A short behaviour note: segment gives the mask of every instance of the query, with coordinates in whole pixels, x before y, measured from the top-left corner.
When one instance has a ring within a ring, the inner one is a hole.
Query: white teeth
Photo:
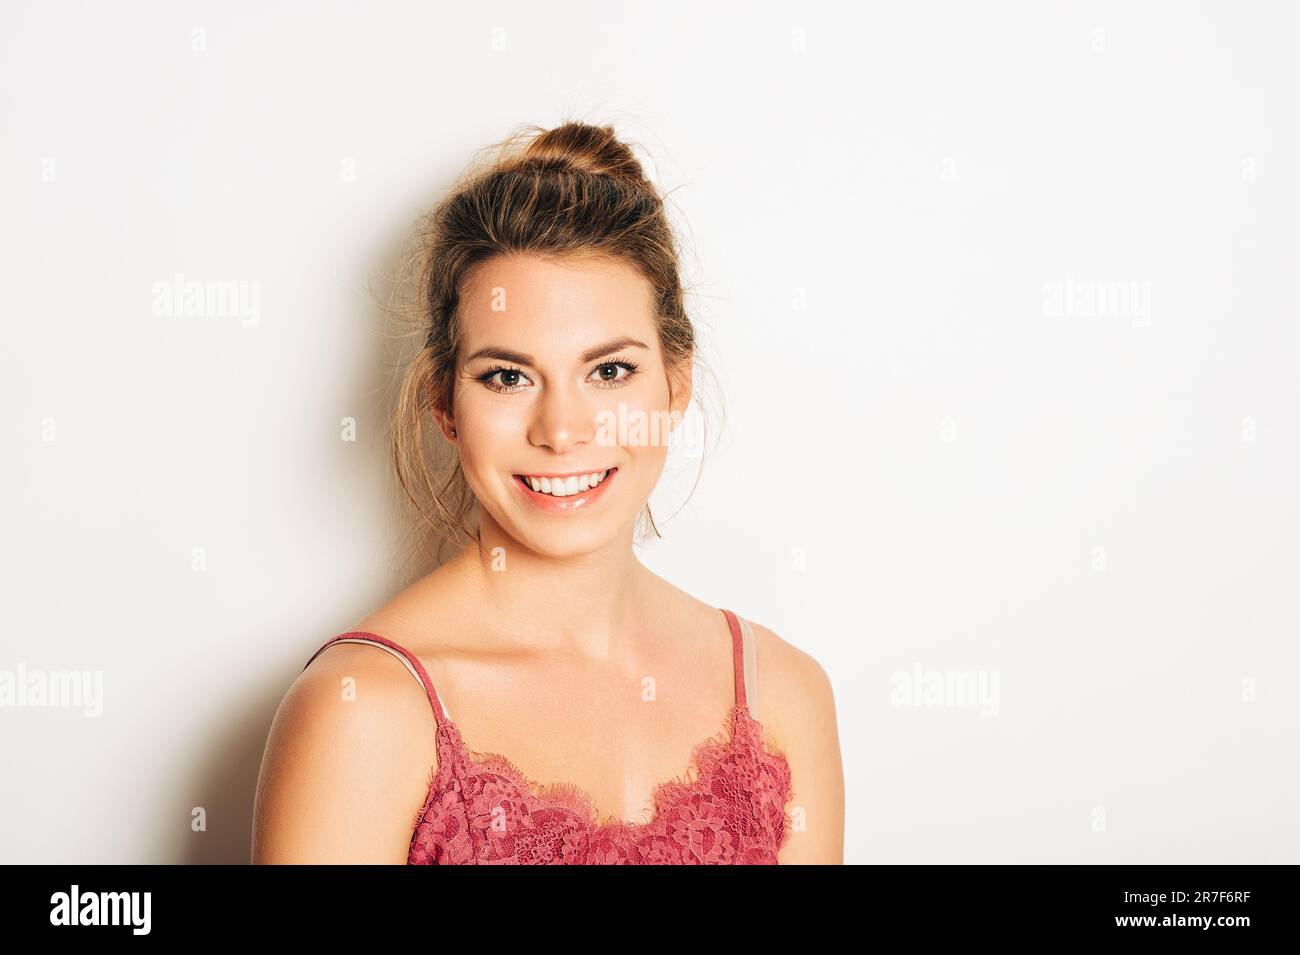
[[[534,491],[560,497],[570,496],[587,490],[599,484],[605,479],[609,472],[605,471],[570,477],[566,479],[525,476],[525,480]]]

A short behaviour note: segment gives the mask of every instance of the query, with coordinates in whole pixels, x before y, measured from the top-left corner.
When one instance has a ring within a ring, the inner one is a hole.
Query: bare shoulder
[[[843,860],[844,815],[844,786],[841,751],[833,686],[825,668],[810,654],[782,638],[767,626],[750,621],[755,636],[758,679],[758,719],[770,741],[783,753],[791,769],[792,789],[791,813],[794,823],[789,839],[780,852],[781,863],[806,864],[841,864]]]
[[[339,643],[322,650],[292,683],[278,707],[268,738],[255,795],[252,854],[254,863],[404,863],[436,761],[436,723],[425,689],[400,660],[383,648],[371,645]]]
[[[773,727],[788,726],[791,730],[799,720],[810,720],[814,726],[833,726],[835,709],[832,686],[828,674],[814,657],[783,638],[769,628],[741,614],[750,623],[754,633],[759,682],[763,689],[759,699],[761,722],[767,723],[769,716]],[[715,621],[722,611],[659,578],[663,595],[658,605],[660,617],[687,620],[702,627],[704,621]],[[692,627],[682,629],[687,632],[700,632]]]
[[[750,620],[755,639],[755,653],[758,670],[760,721],[771,728],[774,734],[784,737],[803,737],[814,735],[824,739],[837,734],[837,720],[833,686],[826,670],[812,655],[789,642],[766,626]]]

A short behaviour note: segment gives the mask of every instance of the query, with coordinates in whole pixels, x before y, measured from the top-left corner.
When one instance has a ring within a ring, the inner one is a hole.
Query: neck
[[[596,551],[559,557],[538,553],[507,534],[485,513],[480,521],[480,543],[470,543],[443,567],[461,577],[474,594],[485,628],[507,635],[510,643],[594,659],[607,659],[619,652],[644,624],[643,614],[652,601],[657,576],[645,568],[632,550],[633,526]]]

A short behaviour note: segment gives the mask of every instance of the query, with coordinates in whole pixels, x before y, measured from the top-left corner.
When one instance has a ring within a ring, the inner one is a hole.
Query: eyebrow
[[[496,346],[486,346],[469,355],[464,361],[468,363],[480,358],[492,358],[524,365],[535,366],[534,357]],[[580,361],[585,363],[618,350],[629,347],[649,348],[645,343],[627,336],[590,348],[581,355]]]

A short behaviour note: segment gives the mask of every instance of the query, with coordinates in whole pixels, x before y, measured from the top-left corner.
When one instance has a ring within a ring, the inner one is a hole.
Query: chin
[[[534,553],[548,558],[559,559],[578,557],[604,550],[618,539],[618,535],[610,528],[593,526],[582,528],[557,528],[544,530],[535,528],[521,529],[516,539]]]

